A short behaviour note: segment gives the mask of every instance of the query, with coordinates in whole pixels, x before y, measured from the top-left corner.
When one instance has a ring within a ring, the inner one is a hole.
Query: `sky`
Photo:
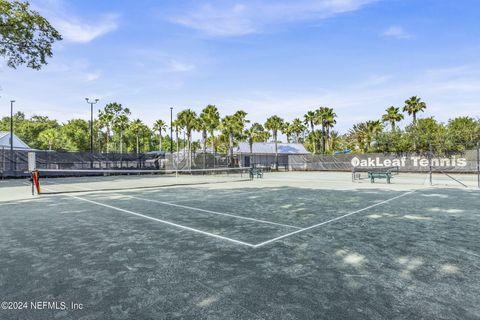
[[[30,0],[32,7],[48,19],[64,38],[54,46],[54,55],[40,71],[20,67],[16,69],[7,68],[3,60],[0,67],[0,116],[10,114],[10,100],[15,100],[15,108],[29,115],[38,114],[45,115],[63,122],[73,118],[89,118],[89,109],[85,97],[101,99],[96,107],[101,108],[110,102],[117,102],[131,109],[133,118],[139,118],[151,126],[156,119],[170,120],[170,106],[177,112],[188,107],[198,112],[208,104],[216,104],[223,116],[241,109],[247,111],[249,120],[263,123],[272,114],[291,120],[321,106],[333,107],[338,117],[335,129],[344,134],[355,123],[380,118],[388,106],[403,107],[405,100],[414,95],[420,96],[428,108],[420,117],[433,116],[444,123],[453,117],[465,115],[480,118],[480,0],[270,0],[232,1],[228,0],[186,1],[130,0],[102,1]],[[401,125],[409,123],[408,116]]]

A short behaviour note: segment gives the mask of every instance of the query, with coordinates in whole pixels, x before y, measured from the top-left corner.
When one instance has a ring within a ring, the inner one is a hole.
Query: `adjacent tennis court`
[[[264,177],[252,180],[243,172],[225,172],[221,175],[159,176],[93,176],[44,179],[42,186],[46,194],[30,197],[30,186],[23,180],[0,181],[0,249],[2,260],[0,279],[3,300],[60,301],[82,304],[82,310],[42,310],[44,318],[79,319],[101,318],[106,319],[363,319],[410,318],[439,319],[478,319],[480,315],[478,288],[480,281],[480,243],[473,239],[480,239],[480,192],[473,188],[418,185],[406,182],[426,179],[403,180],[399,175],[395,183],[353,183],[349,173],[302,172],[266,173]],[[4,318],[30,319],[39,315],[39,310],[7,311],[1,313]],[[156,179],[164,179],[159,187],[151,183]]]

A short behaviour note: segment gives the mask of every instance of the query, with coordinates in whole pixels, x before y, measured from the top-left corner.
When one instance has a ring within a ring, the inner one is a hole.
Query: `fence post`
[[[433,155],[432,146],[430,142],[429,144],[429,176],[430,186],[434,185],[433,184],[432,177],[432,161]]]
[[[477,179],[478,187],[480,190],[480,142],[477,146]]]

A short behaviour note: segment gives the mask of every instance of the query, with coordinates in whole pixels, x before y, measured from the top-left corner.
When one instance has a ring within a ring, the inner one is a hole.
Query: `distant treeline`
[[[320,107],[307,113],[301,117],[286,121],[278,116],[274,115],[266,119],[265,123],[251,123],[246,112],[240,110],[231,115],[221,116],[217,107],[209,104],[198,114],[189,108],[177,113],[173,123],[173,140],[170,144],[170,129],[166,121],[158,119],[149,126],[139,119],[130,119],[130,110],[117,103],[110,103],[100,110],[94,121],[94,149],[98,152],[145,152],[157,150],[169,151],[172,144],[174,151],[185,148],[193,152],[202,150],[229,153],[238,142],[277,142],[280,133],[286,136],[286,142],[302,143],[312,153],[332,153],[336,151],[349,150],[360,153],[373,152],[407,152],[412,151],[423,152],[431,149],[436,152],[458,151],[476,148],[480,141],[480,120],[470,117],[457,117],[445,123],[438,122],[432,117],[417,119],[418,113],[424,111],[427,106],[419,97],[412,97],[405,101],[402,111],[412,117],[412,122],[404,128],[399,128],[397,124],[405,118],[399,107],[390,106],[379,119],[362,122],[354,125],[347,133],[342,135],[333,130],[338,119],[334,109],[327,107]],[[73,151],[88,151],[90,147],[90,122],[82,119],[74,119],[62,123],[44,116],[35,115],[28,119],[21,111],[14,115],[14,132],[32,148]],[[10,130],[10,117],[3,117],[0,122],[0,130],[5,131]],[[192,132],[200,132],[201,139],[193,141]]]

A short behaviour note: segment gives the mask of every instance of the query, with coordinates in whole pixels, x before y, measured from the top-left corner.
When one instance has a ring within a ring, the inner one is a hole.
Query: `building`
[[[6,131],[0,131],[0,149],[10,149],[10,132]],[[31,150],[31,148],[24,142],[14,134],[13,135],[13,149],[16,150]]]
[[[256,167],[274,167],[275,163],[275,143],[271,143],[257,142],[252,144],[252,152],[250,152],[250,145],[245,142],[241,142],[234,150],[234,154],[237,158],[240,166],[248,167],[252,165]],[[278,157],[278,164],[280,168],[288,168],[288,155],[304,155],[309,153],[302,144],[296,143],[277,143]]]

